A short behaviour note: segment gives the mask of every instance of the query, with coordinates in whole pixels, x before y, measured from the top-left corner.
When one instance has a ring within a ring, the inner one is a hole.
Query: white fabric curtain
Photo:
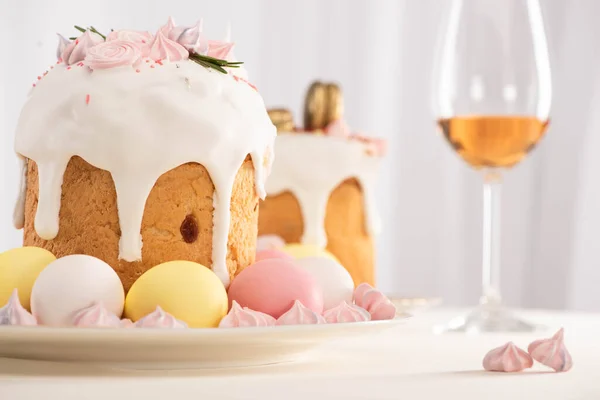
[[[312,79],[337,80],[345,91],[347,119],[354,129],[389,138],[390,150],[379,184],[379,204],[386,228],[379,240],[379,285],[387,291],[406,295],[443,297],[448,304],[473,304],[479,296],[481,241],[481,178],[458,159],[437,132],[431,111],[430,87],[434,47],[450,2],[446,0],[306,0],[302,1],[106,0],[96,2],[0,0],[2,53],[0,67],[2,95],[0,113],[2,124],[1,148],[0,249],[20,245],[20,232],[13,231],[10,220],[18,179],[17,163],[12,153],[13,135],[19,111],[34,80],[53,62],[57,32],[74,35],[73,24],[93,25],[106,32],[109,28],[156,29],[170,14],[181,24],[190,24],[202,15],[209,36],[223,38],[228,20],[232,24],[232,38],[237,44],[236,55],[245,62],[252,81],[258,86],[268,106],[284,105],[294,110],[298,123],[305,89]],[[553,62],[554,98],[551,125],[546,138],[528,159],[505,175],[502,212],[502,285],[506,301],[512,305],[555,308],[600,309],[600,263],[596,238],[600,233],[600,182],[596,177],[600,162],[595,153],[600,149],[600,90],[598,49],[600,3],[595,0],[541,0]]]

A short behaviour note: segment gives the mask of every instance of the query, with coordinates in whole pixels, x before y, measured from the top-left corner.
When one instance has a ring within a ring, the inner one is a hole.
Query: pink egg
[[[319,314],[323,313],[323,291],[311,274],[289,260],[278,258],[273,258],[260,261],[244,269],[232,282],[228,292],[230,305],[235,300],[243,307],[247,307],[253,310],[262,312],[278,318],[289,309],[297,299],[305,306]]]
[[[257,252],[256,254],[256,258],[255,262],[261,261],[267,259],[275,259],[273,258],[280,259],[293,260],[292,256],[282,251],[274,249],[268,249],[266,250],[262,250]]]

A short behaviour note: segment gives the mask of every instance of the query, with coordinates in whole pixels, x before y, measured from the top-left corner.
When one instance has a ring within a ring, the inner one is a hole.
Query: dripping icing
[[[380,222],[376,207],[374,193],[374,184],[381,159],[367,154],[363,143],[342,138],[310,134],[301,134],[279,133],[275,141],[278,154],[273,163],[272,170],[266,185],[267,195],[276,195],[288,191],[294,195],[300,206],[305,230],[301,239],[302,243],[316,245],[324,248],[328,244],[324,225],[326,210],[330,195],[338,185],[350,178],[356,178],[362,189],[365,217],[365,224],[370,235],[377,235],[380,230]]]
[[[27,161],[24,157],[20,156],[18,157],[20,172],[19,190],[13,213],[13,224],[16,229],[22,229],[24,226],[24,221],[25,207],[27,187]]]
[[[213,269],[226,286],[230,282],[226,261],[232,187],[238,170],[247,156],[251,157],[255,170],[255,186],[257,195],[262,198],[266,193],[264,183],[272,157],[275,130],[268,117],[262,98],[254,89],[228,75],[208,70],[190,61],[180,61],[151,69],[151,63],[141,63],[139,74],[127,66],[92,72],[87,68],[68,69],[64,66],[56,67],[40,82],[22,110],[15,140],[15,150],[20,156],[29,158],[37,163],[39,174],[40,195],[35,221],[36,233],[45,240],[53,239],[58,234],[62,179],[69,160],[74,156],[79,156],[92,165],[111,173],[117,194],[117,204],[122,235],[119,244],[119,257],[127,261],[139,261],[142,253],[141,226],[146,200],[155,183],[162,174],[185,163],[196,162],[207,168],[215,187],[213,225]],[[94,102],[87,105],[83,100],[88,93],[94,96]],[[265,155],[269,161],[264,165]]]

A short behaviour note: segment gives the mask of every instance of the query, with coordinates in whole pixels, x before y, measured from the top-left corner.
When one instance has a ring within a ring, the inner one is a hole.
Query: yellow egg
[[[280,250],[296,258],[315,257],[322,257],[329,258],[339,263],[339,261],[333,254],[322,248],[318,246],[314,245],[310,245],[295,243],[287,245]]]
[[[189,327],[200,328],[217,327],[221,319],[228,312],[228,300],[225,288],[219,278],[208,268],[200,264],[189,261],[171,261],[156,266],[148,270],[135,281],[126,296],[124,312],[125,316],[135,321],[154,311],[158,306],[178,319],[187,323]]]
[[[9,250],[0,254],[0,307],[6,304],[13,290],[18,289],[19,300],[24,308],[30,311],[30,299],[32,287],[40,272],[50,263],[56,260],[56,257],[50,252],[44,249],[36,247],[22,247]]]

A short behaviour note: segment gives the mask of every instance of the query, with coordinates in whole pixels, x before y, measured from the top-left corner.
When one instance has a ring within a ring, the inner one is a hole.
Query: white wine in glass
[[[534,325],[520,319],[502,305],[500,287],[500,192],[502,171],[522,161],[542,138],[548,125],[551,100],[551,75],[547,44],[540,6],[537,0],[452,0],[437,56],[434,89],[434,105],[438,125],[452,148],[469,166],[483,173],[483,240],[482,281],[483,291],[479,306],[468,315],[456,318],[439,329],[445,331],[485,332],[504,331],[530,331],[536,329]]]

